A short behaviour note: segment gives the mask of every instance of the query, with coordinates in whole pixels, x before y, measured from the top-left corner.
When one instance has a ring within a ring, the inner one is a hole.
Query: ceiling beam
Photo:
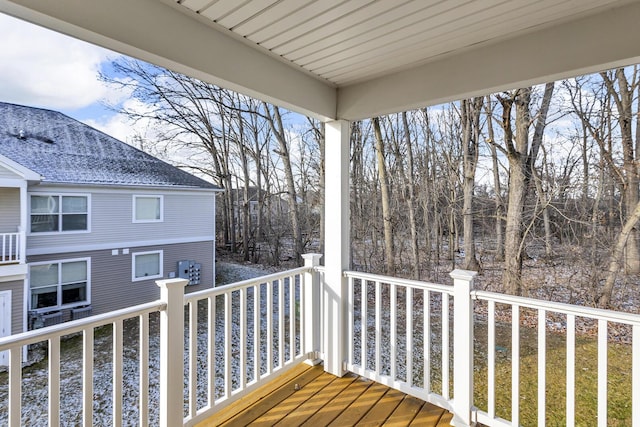
[[[495,92],[538,84],[640,62],[640,2],[635,2],[626,6],[605,10],[597,14],[543,28],[500,42],[471,49],[463,53],[455,54],[394,74],[339,88],[337,114],[339,119],[356,120],[448,102]]]
[[[0,11],[8,14],[139,59],[156,64],[241,93],[323,120],[335,118],[336,110],[336,88],[280,60],[262,52],[158,0],[61,0],[50,1],[32,0],[0,0]]]

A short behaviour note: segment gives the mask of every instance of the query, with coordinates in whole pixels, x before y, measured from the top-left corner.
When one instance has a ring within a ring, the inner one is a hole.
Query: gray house
[[[0,102],[0,308],[0,331],[5,335],[154,300],[160,296],[154,281],[161,278],[186,277],[191,280],[187,292],[214,286],[215,195],[219,188],[58,112]]]

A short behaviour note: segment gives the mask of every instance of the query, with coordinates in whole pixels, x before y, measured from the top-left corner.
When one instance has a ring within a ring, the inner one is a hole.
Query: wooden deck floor
[[[335,426],[413,426],[434,427],[450,426],[451,414],[440,408],[377,383],[351,374],[338,378],[323,371],[322,366],[310,367],[306,365],[301,365],[219,412],[209,419],[200,423],[197,427],[224,426]]]

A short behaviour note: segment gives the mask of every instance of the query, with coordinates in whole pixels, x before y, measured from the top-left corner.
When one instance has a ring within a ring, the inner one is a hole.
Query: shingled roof
[[[43,176],[43,182],[57,183],[90,184],[124,186],[159,186],[217,189],[220,188],[158,159],[108,135],[59,112],[43,109],[0,102],[0,154]]]

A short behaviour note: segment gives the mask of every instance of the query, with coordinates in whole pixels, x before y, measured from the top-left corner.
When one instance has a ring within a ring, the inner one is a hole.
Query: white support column
[[[307,354],[308,360],[305,362],[313,366],[321,362],[317,359],[320,348],[320,310],[321,306],[320,301],[320,287],[319,274],[314,268],[320,266],[320,260],[323,254],[302,254],[305,266],[314,269],[305,274],[304,279],[304,327],[303,334],[305,347],[303,351]]]
[[[19,255],[20,263],[26,263],[26,235],[28,228],[28,220],[29,216],[28,209],[28,203],[27,182],[25,181],[20,184],[20,224],[18,228],[19,233],[19,251],[17,255]]]
[[[324,330],[323,343],[325,371],[341,377],[347,372],[343,369],[347,337],[346,326],[347,282],[343,275],[343,271],[349,268],[350,231],[349,200],[349,162],[350,158],[349,135],[349,122],[340,120],[326,123],[325,132],[325,163],[326,167],[325,190],[325,283],[323,288],[324,310]]]
[[[160,298],[166,305],[166,309],[160,312],[160,427],[167,427],[179,426],[183,425],[183,417],[184,361],[183,357],[184,343],[184,288],[189,281],[185,279],[167,279],[155,281],[161,290]]]
[[[471,425],[471,409],[473,402],[473,306],[470,293],[473,288],[473,282],[476,272],[456,269],[449,274],[454,280],[454,332],[453,336],[454,346],[454,375],[453,386],[454,390],[453,409],[453,419],[451,424],[458,427]]]

